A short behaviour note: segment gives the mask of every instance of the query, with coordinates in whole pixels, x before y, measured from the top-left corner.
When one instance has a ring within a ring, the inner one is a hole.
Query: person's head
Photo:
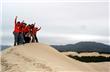
[[[17,24],[20,24],[20,21],[18,21]]]
[[[26,26],[28,24],[24,23],[22,24]]]
[[[38,27],[35,28],[38,29]]]
[[[30,24],[26,26],[29,28],[32,26]]]
[[[31,26],[34,26],[34,24],[31,24]]]
[[[34,28],[34,24],[31,24],[31,28]]]

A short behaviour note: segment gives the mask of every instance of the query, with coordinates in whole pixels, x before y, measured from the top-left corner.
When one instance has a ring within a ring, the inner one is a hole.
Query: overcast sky
[[[38,26],[40,26],[42,27],[41,31],[38,32],[39,40],[42,42],[50,44],[64,44],[71,43],[76,40],[77,41],[96,41],[108,43],[109,31],[109,9],[108,0],[69,0],[59,0],[61,1],[55,0],[33,0],[27,0],[29,1],[23,0],[2,0],[2,31],[1,29],[2,35],[0,32],[0,36],[2,36],[2,43],[7,44],[13,44],[13,34],[12,34],[14,26],[14,20],[15,16],[18,16],[18,20],[20,21],[24,20],[27,24],[36,22]],[[53,38],[55,39],[52,39]],[[62,40],[59,40],[60,39]],[[53,41],[54,40],[56,41]]]

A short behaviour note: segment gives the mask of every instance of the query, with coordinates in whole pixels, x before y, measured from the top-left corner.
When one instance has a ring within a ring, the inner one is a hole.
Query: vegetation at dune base
[[[98,56],[84,56],[80,57],[76,56],[68,55],[70,57],[77,60],[84,62],[110,62],[110,57]]]

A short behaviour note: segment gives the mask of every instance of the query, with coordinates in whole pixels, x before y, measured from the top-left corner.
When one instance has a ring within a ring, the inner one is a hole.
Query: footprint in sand
[[[43,69],[44,70],[48,72],[54,72],[50,67],[45,65],[46,64],[38,63],[33,63],[33,65],[37,68]]]
[[[1,65],[2,67],[1,72],[16,72],[13,70],[16,66],[16,68],[19,68],[17,64],[11,64],[7,62],[7,59],[6,61],[3,57],[1,60]],[[20,70],[19,72],[21,72]]]

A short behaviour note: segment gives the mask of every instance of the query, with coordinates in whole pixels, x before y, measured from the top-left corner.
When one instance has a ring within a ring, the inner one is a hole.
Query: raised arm
[[[34,22],[34,24],[35,26],[36,22]]]
[[[41,28],[41,27],[37,30],[38,32]]]
[[[18,17],[16,15],[15,20],[15,25],[17,23],[17,19]]]

